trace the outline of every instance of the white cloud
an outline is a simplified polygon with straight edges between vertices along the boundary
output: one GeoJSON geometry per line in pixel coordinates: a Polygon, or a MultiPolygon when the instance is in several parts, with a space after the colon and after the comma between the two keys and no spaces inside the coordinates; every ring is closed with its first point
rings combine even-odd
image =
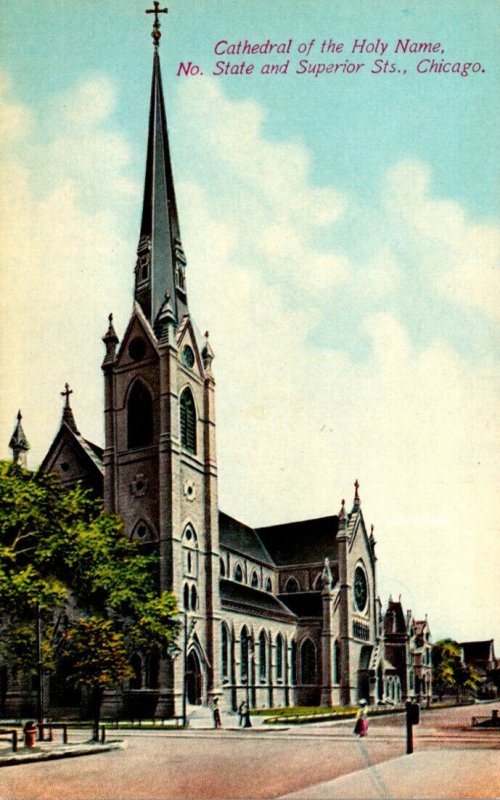
{"type": "Polygon", "coordinates": [[[433,197],[431,193],[432,184],[430,169],[419,162],[404,162],[388,170],[385,192],[386,203],[392,214],[407,226],[407,233],[410,246],[419,253],[421,259],[420,268],[428,270],[428,277],[438,291],[463,307],[475,309],[494,318],[500,318],[500,230],[492,225],[478,224],[468,220],[466,212],[457,202],[433,197]]]}

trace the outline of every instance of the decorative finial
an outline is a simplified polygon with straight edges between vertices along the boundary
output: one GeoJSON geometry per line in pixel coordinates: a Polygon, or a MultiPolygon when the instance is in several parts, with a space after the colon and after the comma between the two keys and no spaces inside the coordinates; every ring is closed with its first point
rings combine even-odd
{"type": "Polygon", "coordinates": [[[110,313],[108,316],[108,320],[110,324],[111,325],[113,321],[113,313],[110,313]]]}
{"type": "Polygon", "coordinates": [[[22,418],[22,414],[20,408],[18,411],[17,418],[19,422],[20,422],[22,418]]]}
{"type": "Polygon", "coordinates": [[[167,303],[170,301],[171,294],[170,291],[167,290],[165,293],[165,299],[167,303]]]}
{"type": "Polygon", "coordinates": [[[166,7],[162,9],[159,8],[159,2],[155,0],[153,9],[149,9],[145,10],[145,14],[154,14],[155,16],[153,24],[153,30],[151,34],[153,41],[153,45],[156,51],[159,45],[161,36],[160,27],[161,27],[158,16],[161,13],[168,13],[168,9],[166,7]]]}
{"type": "Polygon", "coordinates": [[[65,386],[65,391],[61,392],[61,396],[65,397],[65,408],[69,408],[70,407],[69,398],[70,394],[74,393],[73,392],[70,388],[68,383],[66,381],[65,386]]]}
{"type": "Polygon", "coordinates": [[[206,339],[210,338],[209,337],[209,332],[208,330],[204,332],[206,333],[204,334],[206,339]]]}

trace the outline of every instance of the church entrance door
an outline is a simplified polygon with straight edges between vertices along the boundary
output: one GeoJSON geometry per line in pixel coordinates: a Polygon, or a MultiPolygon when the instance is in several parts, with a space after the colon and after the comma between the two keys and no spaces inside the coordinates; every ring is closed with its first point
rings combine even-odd
{"type": "Polygon", "coordinates": [[[186,669],[186,684],[187,700],[189,704],[196,705],[200,705],[202,702],[202,678],[200,661],[196,652],[192,650],[188,655],[186,669]]]}

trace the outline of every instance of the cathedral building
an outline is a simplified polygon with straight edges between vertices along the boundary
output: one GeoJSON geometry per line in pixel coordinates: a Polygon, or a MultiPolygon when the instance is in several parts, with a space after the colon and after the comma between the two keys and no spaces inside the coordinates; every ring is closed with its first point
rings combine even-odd
{"type": "MultiPolygon", "coordinates": [[[[158,590],[175,592],[184,622],[183,656],[148,664],[139,652],[133,655],[134,678],[118,693],[110,693],[107,701],[114,714],[181,715],[183,703],[204,704],[218,696],[221,707],[234,710],[245,699],[254,707],[352,704],[364,697],[370,704],[386,700],[397,670],[384,659],[381,605],[377,595],[374,529],[367,531],[356,480],[353,502],[330,516],[255,529],[219,510],[216,444],[216,386],[212,364],[214,355],[208,334],[201,336],[189,311],[186,258],[181,240],[158,50],[160,33],[157,19],[153,31],[154,52],[143,203],[134,279],[134,308],[120,343],[111,316],[104,340],[104,450],[86,439],[79,430],[70,405],[70,389],[66,385],[61,426],[41,465],[43,470],[57,473],[66,488],[80,481],[97,496],[103,496],[106,509],[123,517],[125,535],[145,550],[159,553],[158,590]]],[[[29,445],[20,426],[12,440],[23,461],[29,445]]]]}

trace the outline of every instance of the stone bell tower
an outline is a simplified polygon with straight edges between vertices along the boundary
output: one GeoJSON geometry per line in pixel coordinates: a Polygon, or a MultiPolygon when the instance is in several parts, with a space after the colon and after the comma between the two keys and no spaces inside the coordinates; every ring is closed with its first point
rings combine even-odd
{"type": "Polygon", "coordinates": [[[190,663],[190,702],[206,702],[209,694],[218,693],[220,608],[218,599],[219,564],[217,477],[215,437],[215,384],[212,372],[213,354],[207,334],[201,338],[189,313],[186,280],[186,260],[181,242],[159,58],[160,27],[158,3],[155,3],[153,33],[154,52],[143,204],[135,270],[133,311],[120,346],[111,315],[104,339],[106,350],[104,361],[105,410],[104,491],[106,507],[123,518],[126,536],[140,543],[146,551],[157,550],[159,557],[158,589],[175,593],[189,636],[187,657],[164,661],[160,670],[159,703],[162,712],[180,714],[184,681],[184,662],[190,663]]]}

